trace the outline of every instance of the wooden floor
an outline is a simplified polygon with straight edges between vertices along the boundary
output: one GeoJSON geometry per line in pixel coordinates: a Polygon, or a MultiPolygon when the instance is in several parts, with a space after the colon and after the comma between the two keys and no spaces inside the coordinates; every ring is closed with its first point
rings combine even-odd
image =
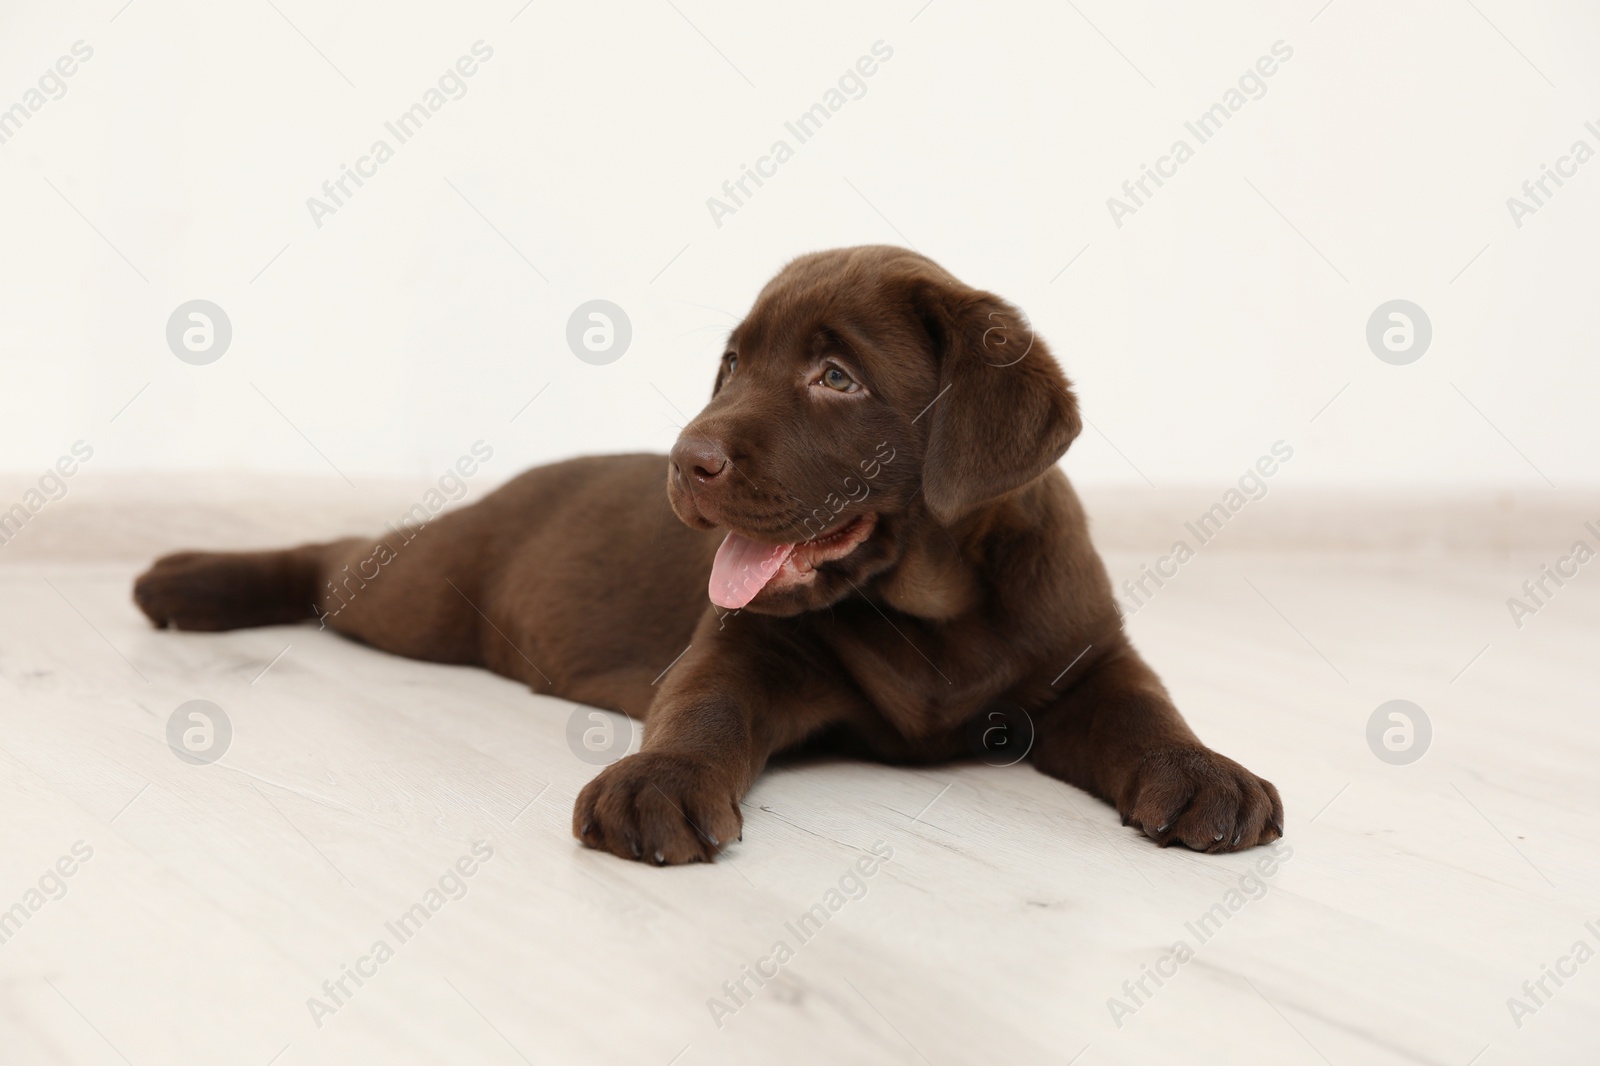
{"type": "MultiPolygon", "coordinates": [[[[581,849],[569,834],[571,802],[596,769],[569,747],[569,719],[588,713],[481,672],[394,659],[307,626],[200,635],[151,631],[129,601],[130,558],[0,558],[0,909],[0,934],[0,1062],[24,1064],[335,1063],[1016,1063],[1547,1064],[1597,1062],[1600,962],[1571,960],[1576,942],[1600,951],[1599,785],[1595,679],[1600,573],[1581,572],[1518,631],[1504,603],[1545,558],[1217,550],[1191,561],[1129,625],[1204,739],[1277,783],[1289,812],[1286,845],[1264,875],[1265,850],[1215,858],[1150,846],[1097,801],[1027,769],[966,765],[912,771],[833,761],[775,769],[747,797],[745,835],[717,865],[657,870],[581,849]],[[1391,698],[1414,701],[1433,724],[1427,755],[1407,766],[1380,761],[1366,741],[1368,717],[1391,698]],[[219,761],[191,764],[168,747],[168,718],[196,698],[221,707],[233,734],[219,761]],[[858,880],[856,863],[877,844],[893,856],[858,880]],[[827,922],[798,930],[797,919],[820,902],[827,922]]],[[[1114,575],[1135,574],[1147,555],[1110,554],[1114,575]]]]}

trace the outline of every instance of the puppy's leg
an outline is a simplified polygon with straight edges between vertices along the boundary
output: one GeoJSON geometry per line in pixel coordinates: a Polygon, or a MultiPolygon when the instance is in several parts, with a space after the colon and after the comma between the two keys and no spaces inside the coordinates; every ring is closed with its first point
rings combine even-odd
{"type": "MultiPolygon", "coordinates": [[[[777,656],[771,640],[718,639],[713,615],[710,626],[702,624],[686,657],[671,671],[647,713],[643,750],[608,766],[581,791],[574,809],[573,832],[586,846],[661,865],[714,860],[715,855],[742,832],[741,800],[771,755],[792,746],[831,723],[867,712],[864,701],[836,680],[837,669],[822,667],[791,645],[777,656]]],[[[761,620],[747,617],[747,630],[761,630],[761,620]]]]}
{"type": "Polygon", "coordinates": [[[211,631],[300,622],[314,617],[325,561],[350,542],[336,542],[276,551],[238,552],[179,552],[159,559],[134,581],[134,601],[158,628],[211,631]]]}
{"type": "Polygon", "coordinates": [[[1090,667],[1088,674],[1036,719],[1037,738],[1029,757],[1039,769],[1111,802],[1129,823],[1163,846],[1178,842],[1198,852],[1227,852],[1270,842],[1283,835],[1284,809],[1274,785],[1203,745],[1185,723],[1153,671],[1130,648],[1117,649],[1090,667]]]}
{"type": "Polygon", "coordinates": [[[409,541],[354,538],[275,551],[235,552],[182,552],[162,557],[134,581],[134,601],[158,628],[213,631],[320,620],[323,626],[391,653],[432,661],[479,664],[479,610],[466,596],[475,595],[482,558],[467,539],[434,531],[460,528],[446,515],[409,541]]]}

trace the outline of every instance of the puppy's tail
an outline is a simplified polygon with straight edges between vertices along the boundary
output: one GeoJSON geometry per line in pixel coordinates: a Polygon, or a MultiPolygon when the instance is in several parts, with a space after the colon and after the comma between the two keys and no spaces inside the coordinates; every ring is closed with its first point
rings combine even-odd
{"type": "Polygon", "coordinates": [[[248,552],[184,552],[163,556],[135,580],[132,598],[158,628],[172,627],[185,630],[214,631],[298,622],[315,617],[325,561],[348,542],[336,542],[276,551],[248,552]]]}

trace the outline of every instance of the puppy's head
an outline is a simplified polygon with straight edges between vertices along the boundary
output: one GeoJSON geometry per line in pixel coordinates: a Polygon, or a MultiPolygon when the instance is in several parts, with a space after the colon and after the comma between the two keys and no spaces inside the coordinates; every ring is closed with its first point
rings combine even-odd
{"type": "Polygon", "coordinates": [[[1054,359],[1017,310],[996,296],[965,286],[924,256],[890,246],[866,246],[807,255],[791,263],[762,290],[748,316],[731,333],[708,406],[684,429],[671,453],[668,495],[679,519],[696,528],[729,530],[712,571],[711,598],[720,606],[786,616],[827,606],[899,564],[911,534],[927,522],[954,527],[986,504],[1036,479],[1059,459],[1081,428],[1075,398],[1054,359]]]}

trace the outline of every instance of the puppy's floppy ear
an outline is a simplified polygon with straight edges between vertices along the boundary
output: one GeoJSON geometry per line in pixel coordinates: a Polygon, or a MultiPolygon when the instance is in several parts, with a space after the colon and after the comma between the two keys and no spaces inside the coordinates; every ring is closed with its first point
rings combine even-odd
{"type": "Polygon", "coordinates": [[[940,394],[924,417],[931,419],[923,469],[923,492],[927,507],[937,520],[948,525],[983,503],[1028,483],[1056,463],[1082,428],[1076,400],[1054,357],[1018,309],[991,293],[961,287],[935,286],[925,293],[924,318],[933,337],[938,364],[940,394]]]}

